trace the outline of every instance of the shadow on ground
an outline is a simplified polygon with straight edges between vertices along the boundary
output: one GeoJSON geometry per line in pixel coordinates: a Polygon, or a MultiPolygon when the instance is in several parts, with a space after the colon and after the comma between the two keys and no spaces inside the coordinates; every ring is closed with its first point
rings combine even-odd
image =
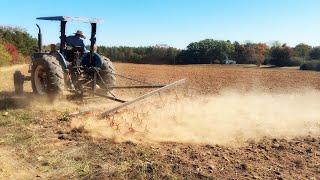
{"type": "Polygon", "coordinates": [[[3,92],[0,92],[0,110],[17,109],[19,109],[27,107],[30,103],[32,97],[32,93],[25,93],[22,95],[17,96],[14,92],[5,91],[1,91],[3,92]]]}

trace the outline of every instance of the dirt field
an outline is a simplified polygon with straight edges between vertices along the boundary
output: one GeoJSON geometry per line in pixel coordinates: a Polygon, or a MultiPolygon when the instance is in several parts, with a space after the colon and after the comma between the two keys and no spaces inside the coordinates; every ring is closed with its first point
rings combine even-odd
{"type": "MultiPolygon", "coordinates": [[[[13,95],[12,74],[17,67],[27,73],[27,66],[23,65],[0,69],[0,116],[0,178],[30,179],[45,178],[62,179],[66,178],[77,179],[219,179],[320,179],[320,102],[320,73],[284,68],[257,68],[253,66],[195,65],[177,66],[153,65],[116,64],[118,74],[128,75],[143,81],[167,83],[183,78],[187,78],[187,84],[178,88],[138,104],[107,119],[97,119],[98,113],[115,105],[115,103],[98,100],[91,100],[83,104],[76,101],[68,101],[62,98],[52,104],[47,103],[46,99],[32,96],[30,84],[26,84],[24,97],[17,97],[13,95]],[[71,118],[68,113],[85,109],[96,109],[81,117],[71,118]]],[[[146,91],[114,91],[115,94],[129,99],[146,91]]],[[[128,84],[127,81],[119,79],[118,85],[128,84]]]]}

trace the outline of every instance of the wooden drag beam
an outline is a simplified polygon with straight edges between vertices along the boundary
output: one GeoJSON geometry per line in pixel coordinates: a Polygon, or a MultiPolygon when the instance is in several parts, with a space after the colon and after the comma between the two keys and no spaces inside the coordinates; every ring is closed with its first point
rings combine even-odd
{"type": "Polygon", "coordinates": [[[185,83],[186,79],[183,79],[179,80],[170,84],[166,85],[165,86],[150,92],[144,95],[137,97],[137,98],[130,101],[128,101],[122,104],[117,106],[102,113],[101,116],[102,118],[106,117],[112,113],[113,113],[120,109],[130,105],[134,103],[142,100],[149,97],[154,95],[160,92],[171,88],[178,85],[185,83]]]}

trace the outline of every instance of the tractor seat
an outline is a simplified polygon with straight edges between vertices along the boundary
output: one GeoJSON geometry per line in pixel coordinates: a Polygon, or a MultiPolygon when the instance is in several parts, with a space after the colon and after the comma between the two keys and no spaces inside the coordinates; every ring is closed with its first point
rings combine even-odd
{"type": "Polygon", "coordinates": [[[102,65],[102,59],[100,55],[96,53],[93,54],[93,60],[90,64],[90,52],[88,52],[84,54],[81,59],[81,66],[88,67],[101,67],[102,65]]]}
{"type": "Polygon", "coordinates": [[[84,53],[85,52],[83,47],[79,46],[71,47],[72,46],[67,46],[67,48],[65,50],[66,60],[70,62],[73,62],[76,58],[76,53],[79,53],[80,54],[80,58],[84,53]]]}
{"type": "MultiPolygon", "coordinates": [[[[71,51],[74,52],[84,53],[85,49],[84,47],[80,46],[73,46],[75,47],[71,47],[71,51]]],[[[67,48],[68,50],[68,47],[67,48]]]]}

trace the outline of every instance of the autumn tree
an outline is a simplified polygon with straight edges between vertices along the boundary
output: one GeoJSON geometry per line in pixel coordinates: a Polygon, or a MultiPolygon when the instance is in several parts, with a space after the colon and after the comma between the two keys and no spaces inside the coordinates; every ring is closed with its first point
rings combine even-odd
{"type": "Polygon", "coordinates": [[[235,49],[235,60],[240,64],[256,64],[259,66],[262,64],[265,58],[266,53],[268,52],[269,48],[266,44],[258,43],[259,44],[251,43],[247,43],[242,45],[237,42],[234,43],[235,49]]]}
{"type": "Polygon", "coordinates": [[[269,48],[266,44],[260,43],[256,44],[254,44],[254,51],[253,58],[256,62],[257,66],[259,66],[263,63],[267,52],[268,52],[269,48]]]}
{"type": "Polygon", "coordinates": [[[270,63],[272,64],[280,67],[290,65],[290,62],[293,54],[293,50],[285,44],[281,45],[283,46],[277,46],[271,47],[271,51],[270,56],[271,54],[271,59],[270,63]]]}
{"type": "Polygon", "coordinates": [[[20,28],[10,27],[5,26],[1,26],[0,29],[0,39],[5,42],[11,44],[15,47],[16,47],[19,52],[26,56],[29,55],[31,55],[33,52],[33,47],[37,45],[37,40],[24,30],[20,28]]]}
{"type": "Polygon", "coordinates": [[[0,66],[7,65],[9,65],[12,60],[12,58],[10,54],[6,49],[5,47],[1,42],[0,44],[0,66]]]}

